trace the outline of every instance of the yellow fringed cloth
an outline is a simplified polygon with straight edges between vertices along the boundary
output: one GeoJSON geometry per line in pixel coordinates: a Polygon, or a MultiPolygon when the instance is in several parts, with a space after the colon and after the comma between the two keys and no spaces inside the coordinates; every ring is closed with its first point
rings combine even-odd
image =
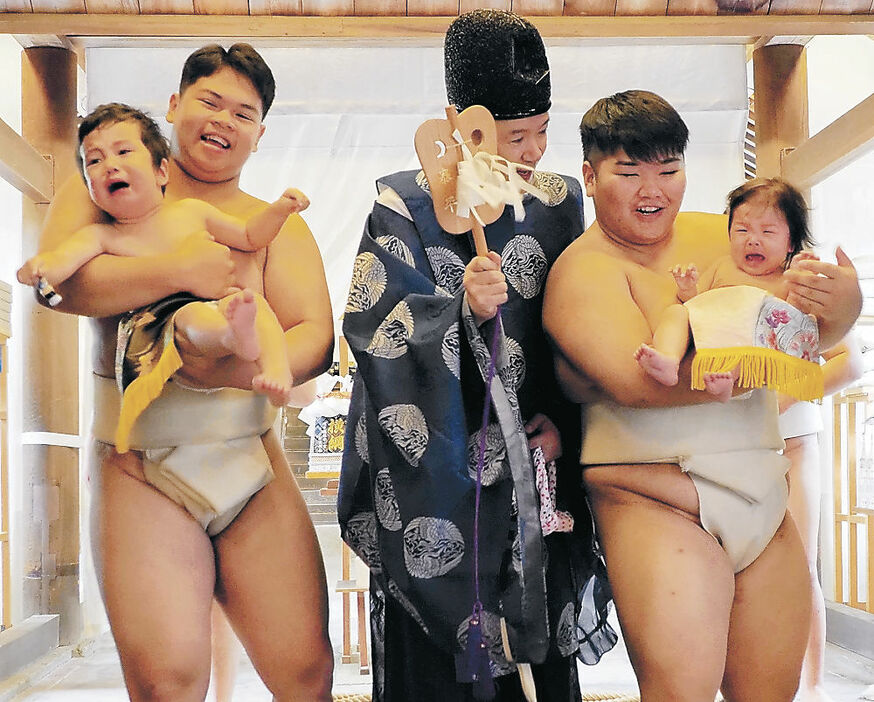
{"type": "Polygon", "coordinates": [[[818,328],[815,319],[764,290],[750,286],[741,285],[714,289],[700,294],[685,303],[689,316],[690,326],[696,350],[692,368],[692,389],[704,390],[704,375],[710,373],[729,372],[736,368],[739,372],[738,385],[744,388],[769,388],[802,400],[820,399],[824,392],[822,371],[818,362],[819,350],[818,328]]]}
{"type": "Polygon", "coordinates": [[[116,376],[120,390],[123,394],[119,419],[115,434],[115,445],[117,453],[126,453],[130,447],[130,434],[138,417],[161,393],[166,383],[183,364],[174,341],[175,328],[173,321],[175,313],[184,306],[201,299],[185,294],[170,296],[154,304],[128,314],[119,322],[115,364],[116,376]]]}

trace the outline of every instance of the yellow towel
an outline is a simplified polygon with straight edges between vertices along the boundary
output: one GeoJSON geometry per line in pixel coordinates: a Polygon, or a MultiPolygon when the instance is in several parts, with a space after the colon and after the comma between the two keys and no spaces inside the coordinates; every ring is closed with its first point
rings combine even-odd
{"type": "Polygon", "coordinates": [[[133,380],[124,391],[114,444],[118,453],[126,453],[129,449],[129,440],[131,431],[138,417],[161,393],[165,384],[183,364],[182,359],[174,343],[174,333],[175,327],[171,322],[164,327],[163,350],[160,357],[151,369],[133,380]]]}

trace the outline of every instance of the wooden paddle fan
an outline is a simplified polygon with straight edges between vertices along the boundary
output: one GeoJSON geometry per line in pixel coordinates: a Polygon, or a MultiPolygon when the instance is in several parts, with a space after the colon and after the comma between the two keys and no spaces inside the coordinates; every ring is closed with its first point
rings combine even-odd
{"type": "Polygon", "coordinates": [[[483,226],[498,220],[504,209],[504,202],[494,206],[486,204],[477,205],[475,209],[479,219],[471,211],[469,215],[459,216],[458,186],[458,163],[464,159],[464,148],[474,155],[480,151],[495,155],[497,148],[496,126],[492,114],[484,107],[474,104],[458,114],[454,106],[445,107],[447,119],[433,119],[423,122],[416,131],[415,148],[430,187],[437,221],[445,231],[454,234],[461,234],[472,230],[477,256],[486,256],[488,251],[483,226]]]}

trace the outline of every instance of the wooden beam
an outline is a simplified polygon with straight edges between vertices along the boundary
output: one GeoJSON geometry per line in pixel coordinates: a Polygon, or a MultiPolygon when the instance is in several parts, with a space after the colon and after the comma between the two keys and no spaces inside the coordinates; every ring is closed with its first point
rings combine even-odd
{"type": "Polygon", "coordinates": [[[874,148],[874,93],[792,151],[784,155],[782,165],[783,175],[800,188],[809,188],[821,182],[857,158],[874,148]]]}
{"type": "Polygon", "coordinates": [[[713,0],[669,0],[667,10],[667,15],[710,15],[714,14],[714,4],[713,0]]]}
{"type": "Polygon", "coordinates": [[[86,8],[88,13],[97,14],[105,13],[112,14],[140,14],[140,8],[138,0],[86,0],[86,8]]]}
{"type": "MultiPolygon", "coordinates": [[[[79,507],[79,451],[61,447],[32,447],[23,448],[21,465],[15,467],[25,504],[30,504],[30,497],[43,495],[46,499],[34,500],[29,524],[16,534],[21,543],[38,544],[42,554],[33,560],[42,582],[36,589],[25,588],[37,602],[30,612],[50,611],[60,613],[60,640],[63,645],[78,642],[83,631],[79,591],[80,518],[79,507]],[[55,505],[48,508],[49,495],[55,505]]],[[[37,305],[33,295],[22,295],[15,303],[21,305],[22,324],[15,330],[22,340],[20,364],[15,370],[30,380],[21,394],[22,432],[43,431],[61,434],[79,434],[78,351],[78,320],[70,315],[57,314],[37,305]]],[[[76,58],[70,51],[54,48],[34,48],[24,50],[21,63],[22,136],[40,151],[52,155],[56,182],[61,182],[75,173],[76,113],[76,58]]],[[[22,203],[21,241],[23,259],[34,255],[47,205],[33,203],[25,199],[22,203]]]]}
{"type": "Polygon", "coordinates": [[[195,14],[215,14],[238,15],[249,15],[248,0],[194,0],[194,8],[195,14]]]}
{"type": "MultiPolygon", "coordinates": [[[[0,13],[0,33],[19,34],[56,34],[69,37],[139,37],[153,40],[157,37],[198,38],[272,38],[276,39],[309,38],[442,38],[453,17],[327,17],[184,15],[115,15],[0,13]]],[[[544,37],[593,38],[668,38],[699,37],[751,41],[760,35],[874,35],[874,15],[817,15],[795,16],[787,15],[721,16],[698,15],[694,16],[662,16],[606,17],[590,16],[534,17],[534,22],[544,37]]]]}
{"type": "Polygon", "coordinates": [[[568,16],[612,16],[615,12],[616,0],[565,0],[564,14],[568,16]]]}
{"type": "Polygon", "coordinates": [[[353,0],[301,0],[301,14],[317,16],[343,16],[355,14],[353,0]]]}
{"type": "Polygon", "coordinates": [[[804,14],[820,14],[821,0],[771,0],[769,11],[770,14],[793,14],[797,15],[804,14]]]}
{"type": "Polygon", "coordinates": [[[753,67],[755,106],[756,155],[756,172],[759,177],[774,177],[783,175],[781,168],[782,153],[785,149],[794,148],[808,139],[807,77],[806,56],[803,45],[768,45],[756,50],[753,57],[753,67]]]}
{"type": "Polygon", "coordinates": [[[376,16],[401,15],[405,13],[406,9],[406,0],[354,0],[354,14],[362,16],[376,16]]]}
{"type": "Polygon", "coordinates": [[[86,9],[84,0],[31,0],[33,11],[39,13],[45,12],[50,13],[68,13],[72,12],[81,13],[85,13],[86,9]]]}
{"type": "Polygon", "coordinates": [[[0,11],[5,12],[33,12],[33,8],[30,0],[0,0],[0,11]]]}
{"type": "Polygon", "coordinates": [[[37,47],[48,47],[61,48],[73,50],[73,46],[68,37],[56,34],[15,34],[13,38],[25,49],[37,47]]]}
{"type": "Polygon", "coordinates": [[[525,16],[561,16],[563,12],[564,6],[563,0],[512,0],[511,8],[513,12],[525,16]]]}
{"type": "MultiPolygon", "coordinates": [[[[480,8],[485,9],[511,10],[512,3],[511,0],[459,0],[459,14],[463,14],[470,11],[480,8]]],[[[356,9],[360,1],[356,0],[356,9]]]]}
{"type": "Polygon", "coordinates": [[[634,15],[637,16],[663,16],[668,14],[668,4],[667,0],[661,0],[657,2],[653,2],[653,0],[617,0],[616,7],[616,16],[634,15]]]}
{"type": "Polygon", "coordinates": [[[51,162],[45,158],[4,121],[0,120],[0,176],[32,201],[39,203],[49,203],[53,194],[53,175],[51,162]]]}

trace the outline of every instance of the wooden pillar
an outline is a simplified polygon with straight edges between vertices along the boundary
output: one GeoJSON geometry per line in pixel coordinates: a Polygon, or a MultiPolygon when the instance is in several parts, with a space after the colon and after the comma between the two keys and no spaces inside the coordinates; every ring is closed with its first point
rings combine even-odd
{"type": "MultiPolygon", "coordinates": [[[[16,542],[24,547],[25,578],[23,597],[23,615],[59,613],[61,644],[76,642],[81,635],[81,612],[79,602],[79,449],[41,445],[25,445],[23,453],[22,480],[24,515],[16,542]]],[[[24,308],[22,371],[24,375],[22,431],[78,435],[78,319],[40,306],[23,290],[16,296],[24,308]]],[[[76,122],[76,55],[65,48],[40,47],[25,49],[22,55],[22,137],[53,162],[53,177],[56,187],[75,171],[74,151],[76,122]]],[[[24,258],[35,253],[47,203],[35,203],[25,197],[22,209],[22,237],[24,258]]]]}
{"type": "Polygon", "coordinates": [[[777,44],[760,47],[753,53],[756,126],[756,173],[762,177],[773,177],[782,175],[781,158],[785,150],[794,148],[805,141],[808,136],[808,101],[806,55],[803,46],[792,44],[777,44]]]}

